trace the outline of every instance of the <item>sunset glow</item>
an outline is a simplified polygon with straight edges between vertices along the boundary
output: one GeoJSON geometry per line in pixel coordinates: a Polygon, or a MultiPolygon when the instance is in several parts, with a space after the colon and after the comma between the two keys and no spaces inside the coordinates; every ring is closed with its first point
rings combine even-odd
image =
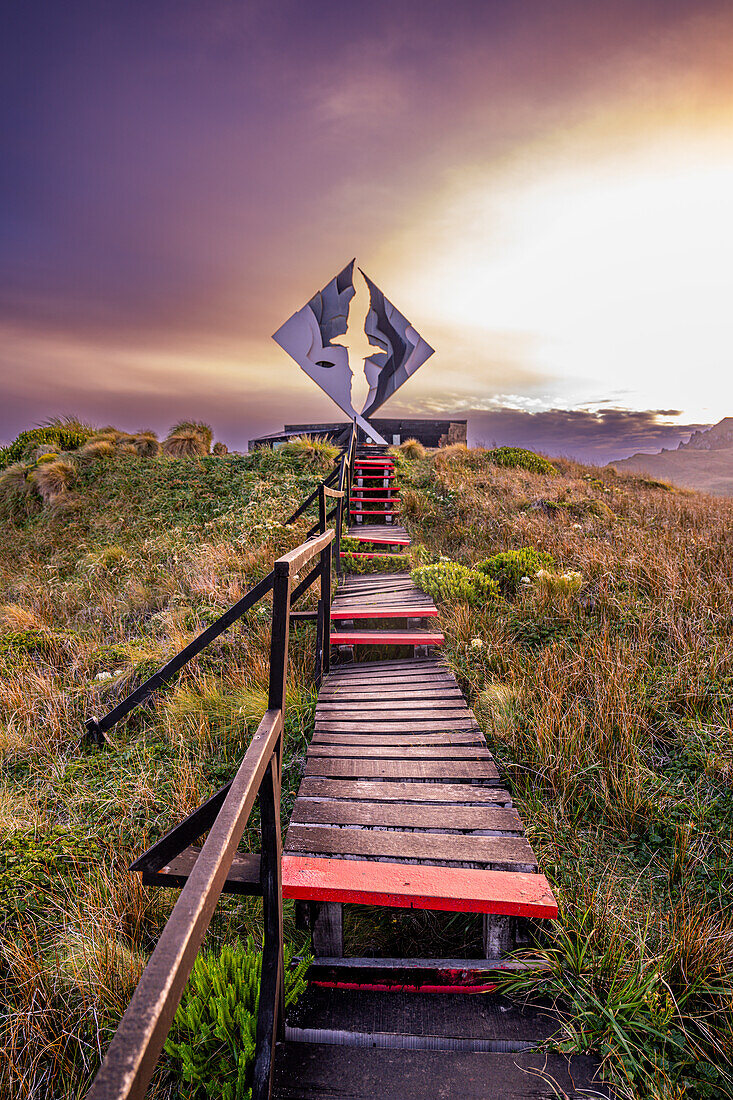
{"type": "MultiPolygon", "coordinates": [[[[436,348],[434,358],[384,409],[395,414],[476,413],[478,426],[495,410],[629,410],[630,422],[641,412],[674,444],[694,427],[733,411],[730,257],[733,252],[733,76],[729,62],[733,15],[730,5],[675,3],[552,4],[376,5],[362,11],[327,2],[315,12],[295,3],[241,7],[214,0],[206,5],[117,6],[101,26],[92,3],[15,10],[3,48],[8,94],[0,327],[3,394],[0,438],[56,412],[73,412],[106,423],[113,407],[126,426],[164,428],[179,416],[204,416],[235,446],[290,419],[331,418],[333,409],[269,337],[273,331],[354,255],[436,348]]],[[[367,353],[359,288],[346,341],[356,359],[367,353]]]]}

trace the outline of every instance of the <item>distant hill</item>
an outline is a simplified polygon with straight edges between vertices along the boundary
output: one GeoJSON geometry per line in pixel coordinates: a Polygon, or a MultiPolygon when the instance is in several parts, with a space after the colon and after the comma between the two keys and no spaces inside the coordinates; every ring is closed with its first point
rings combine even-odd
{"type": "Polygon", "coordinates": [[[727,417],[709,429],[695,432],[687,443],[682,443],[674,450],[663,449],[660,453],[648,454],[638,453],[628,458],[610,463],[617,470],[647,474],[683,487],[691,488],[723,496],[733,496],[733,417],[727,417]]]}

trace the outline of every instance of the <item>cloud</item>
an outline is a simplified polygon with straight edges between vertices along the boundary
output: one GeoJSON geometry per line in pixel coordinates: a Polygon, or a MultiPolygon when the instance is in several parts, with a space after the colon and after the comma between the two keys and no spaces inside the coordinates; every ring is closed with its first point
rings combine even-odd
{"type": "Polygon", "coordinates": [[[696,423],[683,424],[670,422],[670,418],[680,416],[679,410],[633,410],[614,408],[595,411],[583,409],[571,410],[555,409],[539,412],[531,412],[514,408],[501,408],[491,412],[481,411],[469,412],[469,438],[474,444],[523,446],[549,455],[569,457],[601,465],[637,452],[659,452],[663,447],[674,449],[680,441],[686,441],[693,432],[710,426],[696,423]]]}

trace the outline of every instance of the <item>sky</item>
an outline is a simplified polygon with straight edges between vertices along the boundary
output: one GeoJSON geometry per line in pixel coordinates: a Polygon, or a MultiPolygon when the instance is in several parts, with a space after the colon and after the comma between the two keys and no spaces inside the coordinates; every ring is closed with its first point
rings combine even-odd
{"type": "MultiPolygon", "coordinates": [[[[466,415],[475,442],[515,443],[598,461],[675,445],[693,430],[733,413],[731,258],[733,250],[733,4],[699,0],[372,0],[368,3],[289,0],[57,0],[3,6],[0,57],[0,441],[55,414],[78,415],[98,423],[162,431],[182,416],[208,420],[230,448],[291,421],[332,419],[336,409],[272,340],[270,335],[353,257],[435,348],[435,355],[381,411],[388,416],[466,415]]],[[[364,346],[364,290],[358,287],[347,337],[356,378],[364,346]]]]}

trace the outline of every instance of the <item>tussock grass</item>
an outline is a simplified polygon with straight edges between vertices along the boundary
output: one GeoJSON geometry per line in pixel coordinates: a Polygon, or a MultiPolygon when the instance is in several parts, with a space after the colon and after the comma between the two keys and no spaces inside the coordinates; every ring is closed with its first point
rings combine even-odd
{"type": "MultiPolygon", "coordinates": [[[[554,476],[519,467],[498,467],[484,450],[459,447],[399,462],[405,520],[414,540],[404,567],[418,568],[446,558],[467,567],[525,547],[552,557],[550,584],[509,571],[503,600],[470,604],[454,594],[439,609],[447,656],[472,701],[540,860],[561,901],[562,919],[541,944],[549,965],[542,989],[570,1009],[561,1041],[565,1049],[600,1050],[623,1098],[730,1096],[732,962],[729,908],[733,769],[730,705],[733,697],[733,504],[558,460],[554,476]]],[[[270,569],[274,558],[299,542],[310,521],[286,529],[281,523],[323,474],[299,454],[263,449],[245,457],[139,455],[129,437],[110,428],[60,459],[75,467],[75,484],[57,497],[76,504],[65,515],[43,502],[30,477],[34,457],[0,472],[0,893],[7,902],[0,923],[0,1042],[10,1054],[0,1065],[0,1096],[70,1098],[83,1094],[174,900],[172,894],[146,888],[125,869],[134,857],[231,777],[266,704],[270,604],[266,599],[178,675],[174,683],[115,730],[109,753],[79,749],[84,718],[101,713],[160,665],[270,569]]],[[[480,950],[480,921],[460,914],[374,913],[356,907],[348,916],[349,947],[386,954],[457,955],[480,950]]],[[[299,782],[314,712],[312,624],[293,625],[283,780],[283,820],[287,818],[299,782]]],[[[207,941],[211,950],[249,935],[261,943],[260,905],[253,899],[226,897],[220,904],[207,941]]],[[[150,1096],[176,1095],[163,1064],[150,1096]]],[[[300,946],[290,905],[286,907],[286,935],[300,946]]],[[[256,814],[243,844],[258,846],[256,814]]]]}
{"type": "MultiPolygon", "coordinates": [[[[562,918],[541,946],[552,971],[531,993],[545,993],[568,1010],[561,1049],[600,1051],[622,1097],[650,1099],[733,1096],[733,926],[730,919],[733,745],[730,711],[733,690],[733,541],[730,537],[733,503],[559,460],[552,478],[530,467],[498,466],[480,448],[406,464],[401,468],[403,508],[412,539],[433,562],[448,558],[470,568],[485,560],[517,562],[524,546],[552,557],[524,583],[514,575],[504,589],[507,599],[492,608],[453,600],[441,605],[440,624],[447,637],[446,655],[468,693],[528,830],[528,836],[561,902],[562,918]]],[[[510,988],[528,992],[527,983],[516,979],[510,988]]]]}
{"type": "MultiPolygon", "coordinates": [[[[175,682],[113,731],[111,751],[100,753],[79,747],[86,716],[102,713],[166,661],[271,568],[273,560],[300,541],[310,521],[285,529],[281,521],[315,486],[319,473],[300,468],[296,460],[276,456],[274,470],[260,468],[256,457],[202,455],[196,462],[159,455],[124,433],[108,429],[62,460],[74,468],[74,489],[58,496],[78,503],[61,522],[31,481],[34,463],[0,472],[13,481],[11,515],[1,509],[4,526],[0,545],[0,986],[0,1096],[68,1098],[83,1096],[174,901],[175,892],[151,890],[126,869],[131,860],[233,775],[267,702],[270,603],[266,599],[177,676],[175,682]]],[[[312,678],[314,627],[305,623],[292,628],[289,707],[283,777],[283,814],[285,823],[300,779],[314,708],[312,678]]],[[[227,897],[220,904],[207,941],[211,950],[248,933],[261,943],[261,906],[256,900],[227,897]]],[[[163,1064],[150,1095],[172,1096],[167,1063],[163,1064]]],[[[256,813],[243,845],[259,848],[256,813]]],[[[300,945],[290,905],[285,917],[288,934],[300,945]]]]}

